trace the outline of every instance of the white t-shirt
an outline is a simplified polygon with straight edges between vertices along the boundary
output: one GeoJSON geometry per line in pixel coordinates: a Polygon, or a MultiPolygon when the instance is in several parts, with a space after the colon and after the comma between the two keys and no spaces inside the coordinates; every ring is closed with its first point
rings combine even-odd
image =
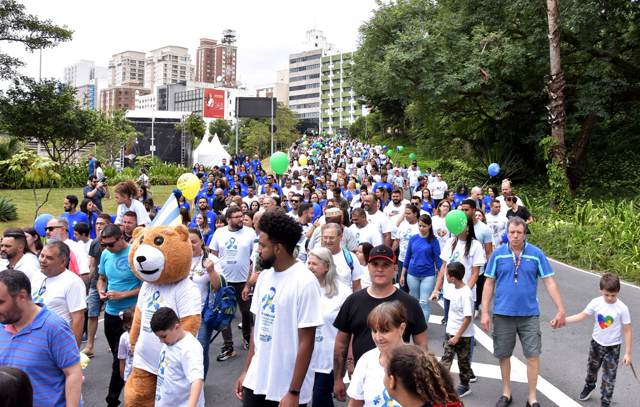
{"type": "Polygon", "coordinates": [[[128,211],[132,211],[136,213],[137,225],[146,225],[151,222],[148,213],[145,208],[143,203],[136,199],[132,199],[130,208],[123,204],[119,204],[117,210],[115,224],[120,225],[122,224],[124,214],[128,211]]]}
{"type": "MultiPolygon", "coordinates": [[[[288,393],[299,345],[297,332],[298,328],[317,327],[324,323],[320,309],[321,290],[316,277],[301,262],[297,262],[287,270],[277,272],[272,268],[263,271],[257,281],[251,305],[251,311],[255,316],[255,324],[253,334],[255,352],[242,385],[253,390],[254,394],[265,395],[267,400],[279,401],[288,393]]],[[[300,391],[300,404],[309,403],[311,399],[314,376],[314,369],[308,369],[300,391]]]]}
{"type": "Polygon", "coordinates": [[[406,205],[410,203],[406,200],[401,200],[399,207],[394,206],[393,202],[391,202],[384,208],[383,213],[385,215],[389,218],[394,225],[396,225],[399,218],[404,214],[406,205]]]}
{"type": "Polygon", "coordinates": [[[429,187],[431,192],[432,198],[435,200],[440,200],[444,198],[444,195],[448,188],[448,184],[444,181],[440,181],[434,180],[430,185],[429,187]]]}
{"type": "Polygon", "coordinates": [[[85,284],[79,276],[68,270],[64,270],[63,272],[54,277],[45,277],[39,286],[32,286],[32,297],[34,302],[38,304],[44,304],[48,309],[61,317],[69,324],[71,323],[71,313],[86,309],[86,298],[85,294],[86,290],[85,284]]]}
{"type": "MultiPolygon", "coordinates": [[[[46,276],[40,272],[40,264],[38,258],[34,254],[30,253],[25,253],[19,261],[15,265],[14,269],[18,270],[24,273],[29,279],[33,291],[33,287],[39,287],[43,280],[46,276]]],[[[0,259],[0,271],[7,269],[9,263],[7,259],[0,259]]]]}
{"type": "Polygon", "coordinates": [[[508,220],[505,216],[499,213],[498,215],[494,215],[490,213],[485,214],[487,225],[491,230],[492,234],[492,241],[494,249],[499,247],[503,244],[502,241],[502,234],[506,231],[506,227],[508,220]]]}
{"type": "Polygon", "coordinates": [[[363,354],[356,364],[347,393],[349,397],[355,400],[364,400],[364,407],[402,407],[388,393],[384,385],[383,379],[385,375],[384,367],[380,363],[380,352],[377,347],[363,354]]]}
{"type": "Polygon", "coordinates": [[[323,294],[320,301],[320,308],[324,324],[316,329],[315,344],[312,359],[310,366],[314,371],[322,373],[330,373],[333,369],[333,354],[335,341],[337,334],[337,329],[333,325],[340,308],[346,299],[351,293],[351,288],[338,281],[337,283],[338,289],[338,293],[329,299],[324,292],[324,288],[321,287],[323,294]]]}
{"type": "Polygon", "coordinates": [[[382,244],[382,236],[379,229],[376,224],[370,222],[366,226],[362,228],[358,228],[356,224],[352,224],[347,228],[352,231],[355,237],[359,244],[365,242],[369,242],[374,247],[382,244]]]}
{"type": "Polygon", "coordinates": [[[336,268],[337,276],[340,282],[346,285],[347,287],[352,288],[352,282],[359,280],[362,278],[363,271],[361,266],[355,253],[349,252],[351,255],[353,266],[353,271],[349,266],[345,257],[345,253],[341,249],[338,253],[333,255],[333,260],[335,264],[336,268]]]}
{"type": "Polygon", "coordinates": [[[411,224],[407,221],[403,220],[397,229],[394,238],[399,240],[399,250],[398,261],[404,261],[410,238],[414,235],[419,233],[419,226],[418,222],[411,224]]]}
{"type": "MultiPolygon", "coordinates": [[[[464,321],[465,316],[473,318],[475,307],[475,302],[473,298],[472,290],[466,285],[458,289],[454,288],[450,294],[450,304],[448,317],[448,321],[446,327],[446,333],[452,335],[456,334],[464,321]]],[[[474,326],[472,321],[461,336],[466,337],[470,337],[474,336],[474,326]]]]}
{"type": "Polygon", "coordinates": [[[446,229],[445,219],[439,216],[432,216],[432,227],[435,235],[438,241],[440,248],[441,253],[444,246],[451,236],[451,235],[447,228],[446,229]]]}
{"type": "Polygon", "coordinates": [[[242,201],[248,205],[250,208],[251,203],[255,201],[259,202],[259,201],[258,197],[254,195],[253,197],[246,196],[242,198],[242,201]]]}
{"type": "Polygon", "coordinates": [[[230,231],[228,226],[216,230],[211,240],[209,247],[218,253],[220,260],[219,264],[224,276],[228,282],[246,282],[248,277],[252,249],[256,235],[254,229],[246,227],[236,231],[230,231]]]}
{"type": "MultiPolygon", "coordinates": [[[[189,398],[192,384],[196,379],[204,380],[203,348],[197,339],[190,333],[186,332],[184,337],[173,345],[163,345],[160,353],[156,388],[155,407],[171,407],[186,406],[189,398]]],[[[204,407],[205,403],[203,390],[202,389],[196,406],[204,407]]]]}
{"type": "Polygon", "coordinates": [[[370,223],[373,223],[378,229],[382,237],[385,233],[389,233],[393,234],[396,228],[395,224],[393,224],[391,220],[382,212],[379,210],[371,216],[367,211],[366,216],[370,223]]]}
{"type": "Polygon", "coordinates": [[[123,379],[126,381],[132,369],[133,355],[131,350],[129,332],[125,331],[121,336],[119,341],[118,352],[117,356],[119,360],[125,360],[125,366],[124,375],[123,379]]]}
{"type": "Polygon", "coordinates": [[[133,366],[157,375],[159,358],[162,345],[157,336],[151,331],[150,320],[157,309],[161,307],[168,307],[174,310],[180,319],[192,315],[200,315],[202,310],[199,290],[191,280],[187,278],[176,283],[159,285],[143,281],[138,297],[136,307],[141,311],[141,323],[139,337],[135,349],[133,366]]]}
{"type": "Polygon", "coordinates": [[[89,274],[90,272],[89,267],[88,252],[85,251],[85,247],[83,243],[77,242],[67,238],[64,242],[74,254],[76,258],[79,270],[79,275],[89,274]]]}
{"type": "MultiPolygon", "coordinates": [[[[198,288],[200,293],[201,303],[201,309],[203,308],[207,296],[209,292],[209,287],[210,281],[209,276],[206,269],[202,265],[203,261],[202,256],[192,257],[192,262],[190,270],[189,277],[195,284],[198,288]]],[[[218,258],[212,254],[209,254],[209,258],[214,264],[214,268],[218,273],[219,271],[215,265],[218,261],[218,258]]]]}
{"type": "MultiPolygon", "coordinates": [[[[465,251],[465,241],[459,240],[456,245],[455,250],[452,250],[452,245],[456,238],[455,236],[449,239],[445,244],[440,258],[448,264],[456,261],[462,263],[465,268],[465,274],[463,280],[466,284],[471,276],[472,272],[472,267],[476,266],[481,267],[486,263],[486,253],[480,242],[474,239],[472,242],[468,257],[464,255],[465,251]]],[[[452,291],[456,289],[453,284],[447,282],[445,277],[443,284],[443,297],[450,300],[452,291]]],[[[476,291],[472,289],[473,300],[476,301],[476,291]]]]}
{"type": "Polygon", "coordinates": [[[594,316],[594,326],[592,334],[592,338],[599,344],[603,346],[611,346],[623,343],[623,324],[631,324],[629,309],[619,298],[614,304],[607,304],[602,296],[593,299],[585,308],[583,312],[594,316]]]}

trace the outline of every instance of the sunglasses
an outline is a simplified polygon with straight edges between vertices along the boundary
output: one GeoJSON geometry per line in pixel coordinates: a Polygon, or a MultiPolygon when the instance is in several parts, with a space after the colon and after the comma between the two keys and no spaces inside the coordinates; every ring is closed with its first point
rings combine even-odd
{"type": "Polygon", "coordinates": [[[64,226],[48,226],[50,227],[45,227],[45,231],[50,232],[58,228],[64,228],[64,226]]]}
{"type": "Polygon", "coordinates": [[[113,248],[118,241],[119,239],[113,242],[104,243],[102,242],[100,243],[101,247],[109,248],[113,248]]]}

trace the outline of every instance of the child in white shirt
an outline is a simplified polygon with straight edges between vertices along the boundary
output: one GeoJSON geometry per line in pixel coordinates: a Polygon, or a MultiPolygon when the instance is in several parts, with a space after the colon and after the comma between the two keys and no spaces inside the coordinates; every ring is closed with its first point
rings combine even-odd
{"type": "Polygon", "coordinates": [[[446,274],[447,282],[454,285],[454,289],[450,294],[450,304],[448,312],[448,321],[446,327],[446,339],[444,343],[444,353],[441,362],[445,368],[450,369],[453,359],[457,355],[460,374],[460,383],[456,389],[459,397],[461,398],[471,393],[469,385],[473,373],[471,369],[471,344],[474,337],[474,327],[472,323],[475,304],[472,291],[464,282],[465,268],[461,262],[450,262],[446,268],[446,274]]]}
{"type": "Polygon", "coordinates": [[[178,406],[197,407],[205,407],[203,390],[204,377],[203,349],[199,342],[191,333],[184,331],[176,314],[170,307],[160,307],[151,318],[150,325],[151,329],[163,345],[161,349],[156,388],[155,407],[174,407],[178,406]]]}
{"type": "Polygon", "coordinates": [[[620,289],[620,282],[618,276],[612,273],[604,273],[600,280],[600,291],[602,295],[590,301],[583,311],[579,313],[566,318],[566,324],[580,321],[592,316],[594,317],[594,325],[588,360],[588,369],[584,387],[578,398],[582,401],[588,400],[596,386],[598,370],[602,365],[601,406],[606,407],[610,406],[615,384],[616,376],[622,342],[624,337],[625,351],[623,358],[623,364],[627,365],[631,364],[632,337],[630,316],[628,308],[618,297],[620,289]]]}
{"type": "Polygon", "coordinates": [[[120,312],[120,317],[122,320],[125,331],[120,337],[117,356],[119,360],[120,368],[120,374],[123,380],[126,381],[132,369],[133,353],[131,348],[129,334],[133,319],[133,313],[131,309],[120,312]]]}

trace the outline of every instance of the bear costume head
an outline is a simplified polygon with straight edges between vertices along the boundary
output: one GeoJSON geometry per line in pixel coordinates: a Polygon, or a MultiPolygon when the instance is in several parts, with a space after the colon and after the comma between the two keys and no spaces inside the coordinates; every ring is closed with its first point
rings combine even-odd
{"type": "Polygon", "coordinates": [[[192,259],[192,247],[190,242],[188,229],[182,224],[174,227],[162,226],[147,228],[139,227],[134,230],[131,242],[131,247],[129,255],[129,261],[132,271],[140,280],[156,284],[168,284],[178,282],[188,277],[192,259]]]}

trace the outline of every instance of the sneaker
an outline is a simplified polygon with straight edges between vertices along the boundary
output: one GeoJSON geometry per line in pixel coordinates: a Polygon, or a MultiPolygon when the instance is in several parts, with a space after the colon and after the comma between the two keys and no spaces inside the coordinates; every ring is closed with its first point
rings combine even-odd
{"type": "Polygon", "coordinates": [[[578,400],[583,401],[584,401],[588,400],[591,396],[596,387],[596,385],[591,385],[585,384],[584,388],[583,389],[578,397],[578,400]]]}
{"type": "Polygon", "coordinates": [[[462,384],[459,384],[456,389],[456,391],[458,394],[459,398],[462,398],[470,394],[471,392],[470,387],[462,384]]]}
{"type": "Polygon", "coordinates": [[[249,350],[249,341],[248,341],[245,339],[243,339],[243,343],[242,348],[245,350],[249,350]]]}
{"type": "Polygon", "coordinates": [[[469,380],[470,383],[475,383],[479,380],[478,379],[475,375],[476,374],[472,374],[472,375],[469,380]]]}
{"type": "Polygon", "coordinates": [[[224,347],[221,351],[219,355],[217,356],[216,360],[221,362],[232,358],[236,356],[236,354],[233,348],[231,347],[224,347]]]}
{"type": "Polygon", "coordinates": [[[526,407],[541,407],[539,402],[536,401],[531,404],[527,400],[526,407]]]}
{"type": "Polygon", "coordinates": [[[510,396],[508,397],[504,395],[501,395],[497,401],[495,405],[495,407],[505,407],[509,406],[512,402],[512,397],[510,396]]]}

